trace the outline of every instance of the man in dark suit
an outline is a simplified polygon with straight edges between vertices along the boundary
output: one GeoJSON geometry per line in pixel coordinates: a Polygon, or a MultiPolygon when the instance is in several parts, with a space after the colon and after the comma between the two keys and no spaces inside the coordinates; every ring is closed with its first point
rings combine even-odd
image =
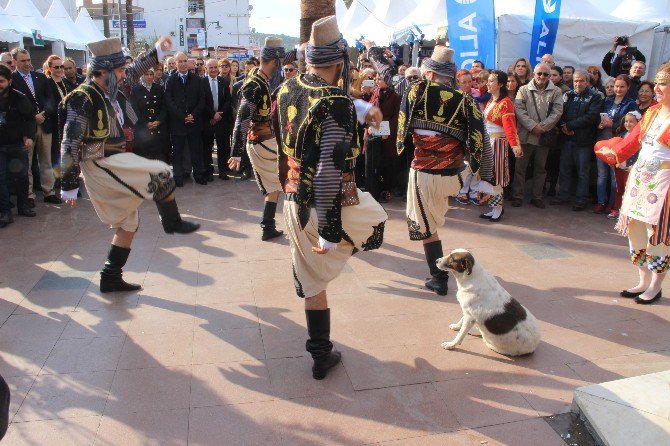
{"type": "MultiPolygon", "coordinates": [[[[36,72],[32,69],[31,58],[28,50],[17,48],[11,52],[17,69],[12,75],[12,86],[28,97],[34,105],[37,130],[34,142],[34,148],[28,153],[30,166],[32,166],[33,152],[37,153],[37,159],[39,163],[40,184],[44,195],[44,201],[55,204],[60,204],[61,200],[55,193],[54,186],[56,182],[51,160],[51,138],[55,123],[53,118],[56,112],[56,102],[54,98],[52,89],[48,86],[48,79],[44,74],[36,72]]],[[[34,207],[33,175],[29,167],[29,205],[34,207]]]]}
{"type": "Polygon", "coordinates": [[[199,184],[206,186],[207,182],[203,175],[202,145],[203,115],[205,107],[205,92],[203,80],[188,70],[188,57],[183,53],[179,52],[174,55],[177,63],[177,72],[171,75],[166,84],[165,97],[165,103],[168,109],[170,131],[173,149],[173,166],[176,185],[182,188],[184,175],[183,162],[183,151],[187,143],[195,181],[199,184]]]}
{"type": "Polygon", "coordinates": [[[205,88],[206,96],[206,102],[203,127],[203,150],[205,177],[208,181],[212,181],[214,172],[212,152],[214,140],[216,140],[217,148],[217,163],[220,180],[228,180],[227,165],[230,154],[230,141],[233,125],[232,103],[230,85],[220,77],[216,59],[210,59],[206,64],[205,88]]]}
{"type": "Polygon", "coordinates": [[[63,62],[64,75],[69,81],[73,83],[77,86],[81,84],[85,81],[85,76],[81,75],[77,71],[76,65],[73,59],[69,58],[65,58],[63,62]]]}

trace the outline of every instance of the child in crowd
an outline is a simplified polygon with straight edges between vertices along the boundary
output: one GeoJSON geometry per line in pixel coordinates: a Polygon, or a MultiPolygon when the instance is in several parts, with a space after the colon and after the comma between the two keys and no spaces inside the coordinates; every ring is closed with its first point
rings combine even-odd
{"type": "MultiPolygon", "coordinates": [[[[463,172],[463,185],[455,199],[461,204],[466,205],[470,204],[481,205],[477,190],[476,192],[477,181],[474,177],[469,169],[463,172]]],[[[469,95],[474,98],[479,97],[479,90],[474,87],[476,83],[474,82],[472,73],[467,70],[462,69],[457,72],[456,77],[458,88],[461,92],[469,95]]]]}
{"type": "MultiPolygon", "coordinates": [[[[627,160],[621,165],[615,168],[615,172],[616,190],[614,203],[611,211],[606,217],[610,219],[617,219],[619,215],[619,211],[622,203],[622,199],[625,189],[629,173],[638,157],[638,152],[627,160]]],[[[638,111],[631,111],[626,114],[621,124],[617,130],[617,136],[624,138],[633,130],[642,117],[638,111]]]]}
{"type": "Polygon", "coordinates": [[[490,72],[487,70],[482,70],[476,75],[474,83],[474,88],[477,90],[478,94],[475,98],[475,102],[477,102],[480,109],[483,113],[485,104],[491,99],[491,95],[488,91],[487,83],[490,72]]]}

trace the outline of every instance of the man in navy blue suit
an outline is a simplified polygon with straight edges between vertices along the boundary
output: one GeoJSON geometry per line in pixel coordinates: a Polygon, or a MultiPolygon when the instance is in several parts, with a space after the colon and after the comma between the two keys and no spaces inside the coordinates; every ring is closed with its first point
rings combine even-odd
{"type": "Polygon", "coordinates": [[[205,177],[208,181],[212,181],[214,172],[212,154],[214,141],[216,140],[217,148],[217,155],[218,175],[221,180],[228,180],[227,165],[230,154],[230,139],[234,123],[232,109],[232,99],[230,85],[220,75],[216,59],[209,59],[206,64],[206,74],[203,79],[205,84],[205,97],[206,101],[203,128],[203,154],[205,177]]]}

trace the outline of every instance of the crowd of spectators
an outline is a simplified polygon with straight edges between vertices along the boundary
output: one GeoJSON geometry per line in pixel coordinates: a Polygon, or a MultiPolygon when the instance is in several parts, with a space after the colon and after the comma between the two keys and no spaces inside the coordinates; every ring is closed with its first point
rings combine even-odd
{"type": "MultiPolygon", "coordinates": [[[[513,207],[523,206],[528,179],[532,181],[530,203],[537,208],[545,208],[544,196],[549,196],[552,206],[573,202],[572,210],[581,211],[592,205],[594,212],[617,218],[625,169],[614,169],[593,157],[594,142],[629,132],[632,124],[654,103],[654,83],[644,79],[646,72],[645,57],[624,38],[616,37],[611,52],[605,55],[600,66],[590,65],[583,68],[560,64],[560,55],[545,54],[534,68],[526,58],[519,58],[506,71],[503,95],[513,101],[521,150],[509,156],[509,183],[504,192],[513,207]]],[[[253,57],[241,65],[237,60],[192,58],[183,53],[176,53],[145,74],[137,85],[124,85],[121,108],[124,114],[124,126],[131,136],[133,151],[143,156],[172,163],[177,187],[192,179],[203,187],[216,178],[227,181],[235,173],[228,171],[232,134],[241,86],[246,74],[260,62],[253,57]]],[[[51,55],[40,66],[23,48],[0,54],[0,197],[0,228],[13,221],[11,207],[17,207],[18,216],[34,217],[36,193],[40,193],[44,202],[59,205],[59,171],[62,125],[58,118],[58,105],[63,98],[85,80],[85,67],[78,68],[72,59],[51,55]],[[10,201],[10,191],[16,195],[16,205],[10,201]]],[[[357,183],[381,202],[405,199],[411,153],[397,154],[395,141],[401,98],[408,85],[421,78],[421,68],[405,65],[389,50],[385,54],[397,69],[391,79],[377,72],[364,50],[350,68],[352,97],[365,100],[380,108],[387,123],[382,130],[360,129],[363,152],[357,164],[357,183]]],[[[458,71],[453,87],[461,90],[478,103],[482,111],[491,98],[487,85],[500,77],[476,60],[470,69],[458,71]]],[[[483,205],[490,197],[477,192],[476,178],[466,177],[456,200],[462,204],[483,205]]],[[[247,157],[242,162],[239,180],[251,178],[251,166],[247,157]]],[[[298,65],[291,63],[282,66],[285,79],[299,74],[298,65]]]]}

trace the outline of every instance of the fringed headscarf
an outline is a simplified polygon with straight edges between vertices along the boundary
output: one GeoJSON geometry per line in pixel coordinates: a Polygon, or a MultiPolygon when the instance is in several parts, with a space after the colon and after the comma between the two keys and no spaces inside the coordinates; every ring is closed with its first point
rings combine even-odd
{"type": "Polygon", "coordinates": [[[109,71],[108,84],[108,94],[111,99],[116,100],[118,89],[118,80],[113,70],[117,68],[125,65],[125,56],[123,52],[120,52],[103,56],[94,56],[91,60],[90,65],[90,69],[96,71],[109,71]]]}
{"type": "Polygon", "coordinates": [[[275,69],[269,81],[270,86],[270,90],[273,91],[280,85],[283,80],[282,73],[282,61],[285,56],[285,49],[282,47],[264,47],[261,51],[261,58],[267,60],[275,60],[275,69]]]}
{"type": "Polygon", "coordinates": [[[343,61],[343,71],[342,75],[343,79],[343,89],[347,95],[349,94],[350,82],[350,65],[347,41],[343,38],[340,39],[330,44],[324,45],[313,45],[310,43],[307,44],[306,53],[306,63],[314,67],[324,67],[334,65],[343,61]]]}

